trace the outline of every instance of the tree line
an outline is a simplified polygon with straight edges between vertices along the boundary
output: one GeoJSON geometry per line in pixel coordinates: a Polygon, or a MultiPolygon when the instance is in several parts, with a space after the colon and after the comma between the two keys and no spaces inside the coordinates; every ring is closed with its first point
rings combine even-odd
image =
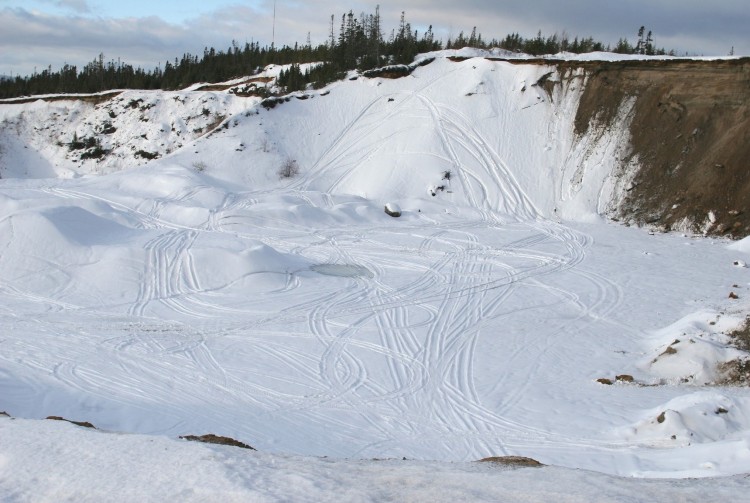
{"type": "Polygon", "coordinates": [[[150,70],[132,66],[119,60],[106,61],[102,53],[82,68],[66,64],[57,72],[50,67],[30,75],[0,80],[0,98],[63,93],[92,93],[115,89],[151,89],[176,90],[201,82],[220,82],[256,73],[269,64],[292,65],[280,75],[278,82],[287,92],[302,89],[309,85],[320,87],[341,77],[349,70],[368,70],[386,65],[411,63],[417,54],[436,50],[469,47],[488,49],[494,47],[533,55],[552,54],[564,51],[575,53],[609,51],[627,54],[667,54],[663,49],[656,49],[651,31],[645,36],[645,28],[641,26],[635,45],[623,38],[613,48],[591,38],[581,38],[555,34],[545,37],[540,30],[535,37],[525,38],[514,32],[501,39],[485,40],[475,27],[468,36],[462,32],[444,43],[435,37],[431,26],[422,33],[412,27],[402,11],[399,26],[384,36],[379,7],[372,13],[355,16],[351,10],[339,19],[331,15],[330,29],[326,42],[313,46],[308,40],[304,45],[262,46],[257,42],[245,43],[242,47],[234,40],[226,50],[205,47],[202,55],[185,54],[150,70]],[[302,71],[301,66],[306,63],[318,63],[302,71]]]}

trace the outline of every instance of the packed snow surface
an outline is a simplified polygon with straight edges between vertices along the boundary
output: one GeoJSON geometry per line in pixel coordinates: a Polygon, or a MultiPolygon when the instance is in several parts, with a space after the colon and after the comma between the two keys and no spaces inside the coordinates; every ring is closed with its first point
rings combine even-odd
{"type": "MultiPolygon", "coordinates": [[[[615,158],[627,151],[629,103],[625,101],[615,127],[577,139],[572,124],[584,76],[568,75],[551,95],[535,83],[555,68],[472,59],[457,63],[440,57],[404,79],[350,79],[265,109],[255,99],[208,92],[142,93],[114,102],[119,114],[138,109],[137,117],[118,123],[110,147],[118,154],[98,163],[81,162],[54,141],[69,142],[74,129],[93,134],[103,105],[64,101],[1,106],[0,165],[0,409],[22,419],[60,415],[107,430],[172,437],[209,432],[236,438],[265,452],[244,459],[217,448],[181,445],[167,439],[127,436],[128,450],[166,449],[170,454],[144,456],[163,467],[167,458],[229,458],[226,478],[271,462],[290,467],[291,460],[266,453],[358,459],[389,458],[460,462],[501,455],[528,456],[550,465],[647,478],[709,477],[750,472],[750,394],[746,388],[711,386],[722,378],[716,366],[744,356],[728,346],[726,334],[743,323],[750,272],[734,262],[748,260],[749,246],[690,236],[656,234],[603,222],[628,180],[628,173],[615,174],[615,158]],[[159,152],[164,157],[135,168],[127,151],[159,152]],[[279,175],[279,166],[293,158],[301,172],[289,179],[279,175]],[[400,219],[383,213],[388,202],[402,210],[400,219]],[[140,116],[167,121],[157,128],[140,116]],[[213,130],[206,129],[213,116],[223,117],[213,130]]],[[[8,441],[31,429],[52,439],[61,436],[65,450],[101,437],[101,448],[121,437],[74,432],[73,427],[4,419],[0,424],[0,470],[11,470],[24,448],[8,441]]],[[[313,468],[297,482],[313,474],[366,472],[389,479],[392,467],[311,460],[313,468]]],[[[491,470],[460,465],[465,480],[482,481],[491,470]]],[[[587,475],[544,468],[551,483],[587,475]]],[[[419,481],[439,465],[415,464],[409,466],[419,481]]],[[[516,473],[519,488],[539,480],[533,475],[500,471],[501,478],[516,473]]]]}

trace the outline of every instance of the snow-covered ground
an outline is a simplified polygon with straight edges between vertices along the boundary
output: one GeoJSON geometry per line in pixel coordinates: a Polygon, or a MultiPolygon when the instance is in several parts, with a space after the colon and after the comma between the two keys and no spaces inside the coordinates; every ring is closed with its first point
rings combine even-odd
{"type": "Polygon", "coordinates": [[[680,479],[660,480],[616,477],[594,472],[556,467],[520,468],[491,463],[466,463],[402,460],[340,460],[269,454],[224,446],[216,446],[154,436],[102,433],[55,421],[11,420],[0,418],[0,500],[17,502],[33,501],[118,502],[202,502],[206,501],[247,502],[293,501],[298,502],[470,502],[485,501],[562,502],[742,501],[746,497],[748,484],[745,475],[700,480],[680,479]]]}
{"type": "Polygon", "coordinates": [[[221,91],[129,92],[102,104],[60,101],[0,106],[0,369],[0,409],[20,419],[59,415],[110,431],[153,435],[110,435],[51,422],[0,419],[0,489],[18,500],[71,497],[102,481],[88,499],[120,499],[106,490],[118,470],[132,470],[134,480],[148,480],[154,492],[124,493],[126,500],[145,494],[197,500],[228,478],[226,495],[318,500],[316,493],[340,488],[354,477],[352,499],[397,499],[396,486],[425,501],[464,488],[463,499],[512,497],[517,489],[534,501],[567,487],[617,499],[624,493],[663,495],[682,487],[688,499],[741,490],[745,479],[633,482],[600,474],[648,478],[715,477],[750,473],[750,393],[747,388],[719,386],[718,364],[746,356],[728,347],[726,334],[743,323],[748,304],[750,246],[678,234],[660,235],[603,221],[633,176],[617,162],[627,154],[631,103],[624,103],[614,127],[576,139],[572,128],[584,75],[555,75],[553,67],[471,59],[456,63],[440,57],[403,79],[350,79],[264,109],[257,98],[240,98],[221,91]],[[115,152],[103,161],[80,161],[64,143],[101,132],[108,117],[115,130],[105,147],[115,152]],[[261,454],[184,444],[173,437],[210,432],[233,437],[258,448],[261,454]],[[500,470],[463,462],[499,455],[527,456],[558,468],[500,470]],[[86,459],[108,459],[71,483],[66,459],[86,459]],[[442,463],[337,461],[292,456],[361,460],[403,457],[442,463]],[[159,152],[162,157],[136,168],[137,151],[159,152]],[[280,179],[279,168],[294,160],[299,174],[280,179]],[[561,82],[550,95],[536,82],[546,77],[561,82]],[[153,466],[175,466],[158,475],[163,487],[153,481],[153,466]],[[394,219],[382,210],[389,204],[403,213],[394,219]]]}

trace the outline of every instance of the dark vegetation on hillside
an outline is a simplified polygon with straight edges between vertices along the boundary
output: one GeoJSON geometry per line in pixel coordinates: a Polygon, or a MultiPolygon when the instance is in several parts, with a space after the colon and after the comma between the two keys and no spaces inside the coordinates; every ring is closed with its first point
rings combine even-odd
{"type": "Polygon", "coordinates": [[[206,47],[202,56],[187,53],[151,70],[137,68],[120,61],[105,61],[103,53],[81,69],[67,63],[57,72],[50,67],[30,76],[0,80],[0,99],[41,94],[70,93],[91,93],[114,89],[180,89],[199,82],[220,82],[257,73],[268,64],[293,65],[279,78],[279,84],[289,91],[302,89],[310,85],[318,87],[339,79],[349,70],[368,70],[386,65],[411,63],[417,54],[436,50],[467,47],[484,48],[500,48],[534,55],[551,54],[563,51],[578,53],[597,51],[610,51],[622,53],[664,54],[664,50],[656,50],[650,31],[647,36],[642,26],[638,33],[638,40],[634,45],[622,38],[615,47],[606,46],[590,37],[570,39],[566,34],[544,37],[540,31],[534,38],[524,38],[517,33],[509,34],[503,39],[485,40],[475,27],[467,37],[462,31],[456,38],[445,43],[434,38],[431,25],[424,33],[412,29],[403,12],[398,27],[386,38],[383,33],[379,8],[372,14],[360,14],[358,18],[352,12],[342,15],[338,29],[335,16],[331,16],[330,33],[326,43],[315,46],[310,44],[278,47],[270,46],[261,47],[259,43],[247,43],[242,47],[234,41],[225,51],[206,47]],[[299,65],[314,62],[322,63],[304,72],[299,65]]]}

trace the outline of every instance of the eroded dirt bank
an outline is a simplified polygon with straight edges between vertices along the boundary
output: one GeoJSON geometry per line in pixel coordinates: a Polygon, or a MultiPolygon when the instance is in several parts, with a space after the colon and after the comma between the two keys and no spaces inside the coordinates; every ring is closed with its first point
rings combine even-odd
{"type": "Polygon", "coordinates": [[[679,60],[673,61],[559,62],[558,67],[563,79],[573,74],[572,69],[584,68],[586,84],[575,120],[576,133],[582,134],[595,125],[606,128],[614,118],[621,103],[630,96],[636,98],[630,130],[632,149],[628,157],[622,159],[623,167],[636,155],[640,167],[626,196],[620,203],[616,217],[625,221],[652,225],[667,230],[689,230],[738,238],[750,235],[750,57],[736,60],[696,61],[679,60]]]}

